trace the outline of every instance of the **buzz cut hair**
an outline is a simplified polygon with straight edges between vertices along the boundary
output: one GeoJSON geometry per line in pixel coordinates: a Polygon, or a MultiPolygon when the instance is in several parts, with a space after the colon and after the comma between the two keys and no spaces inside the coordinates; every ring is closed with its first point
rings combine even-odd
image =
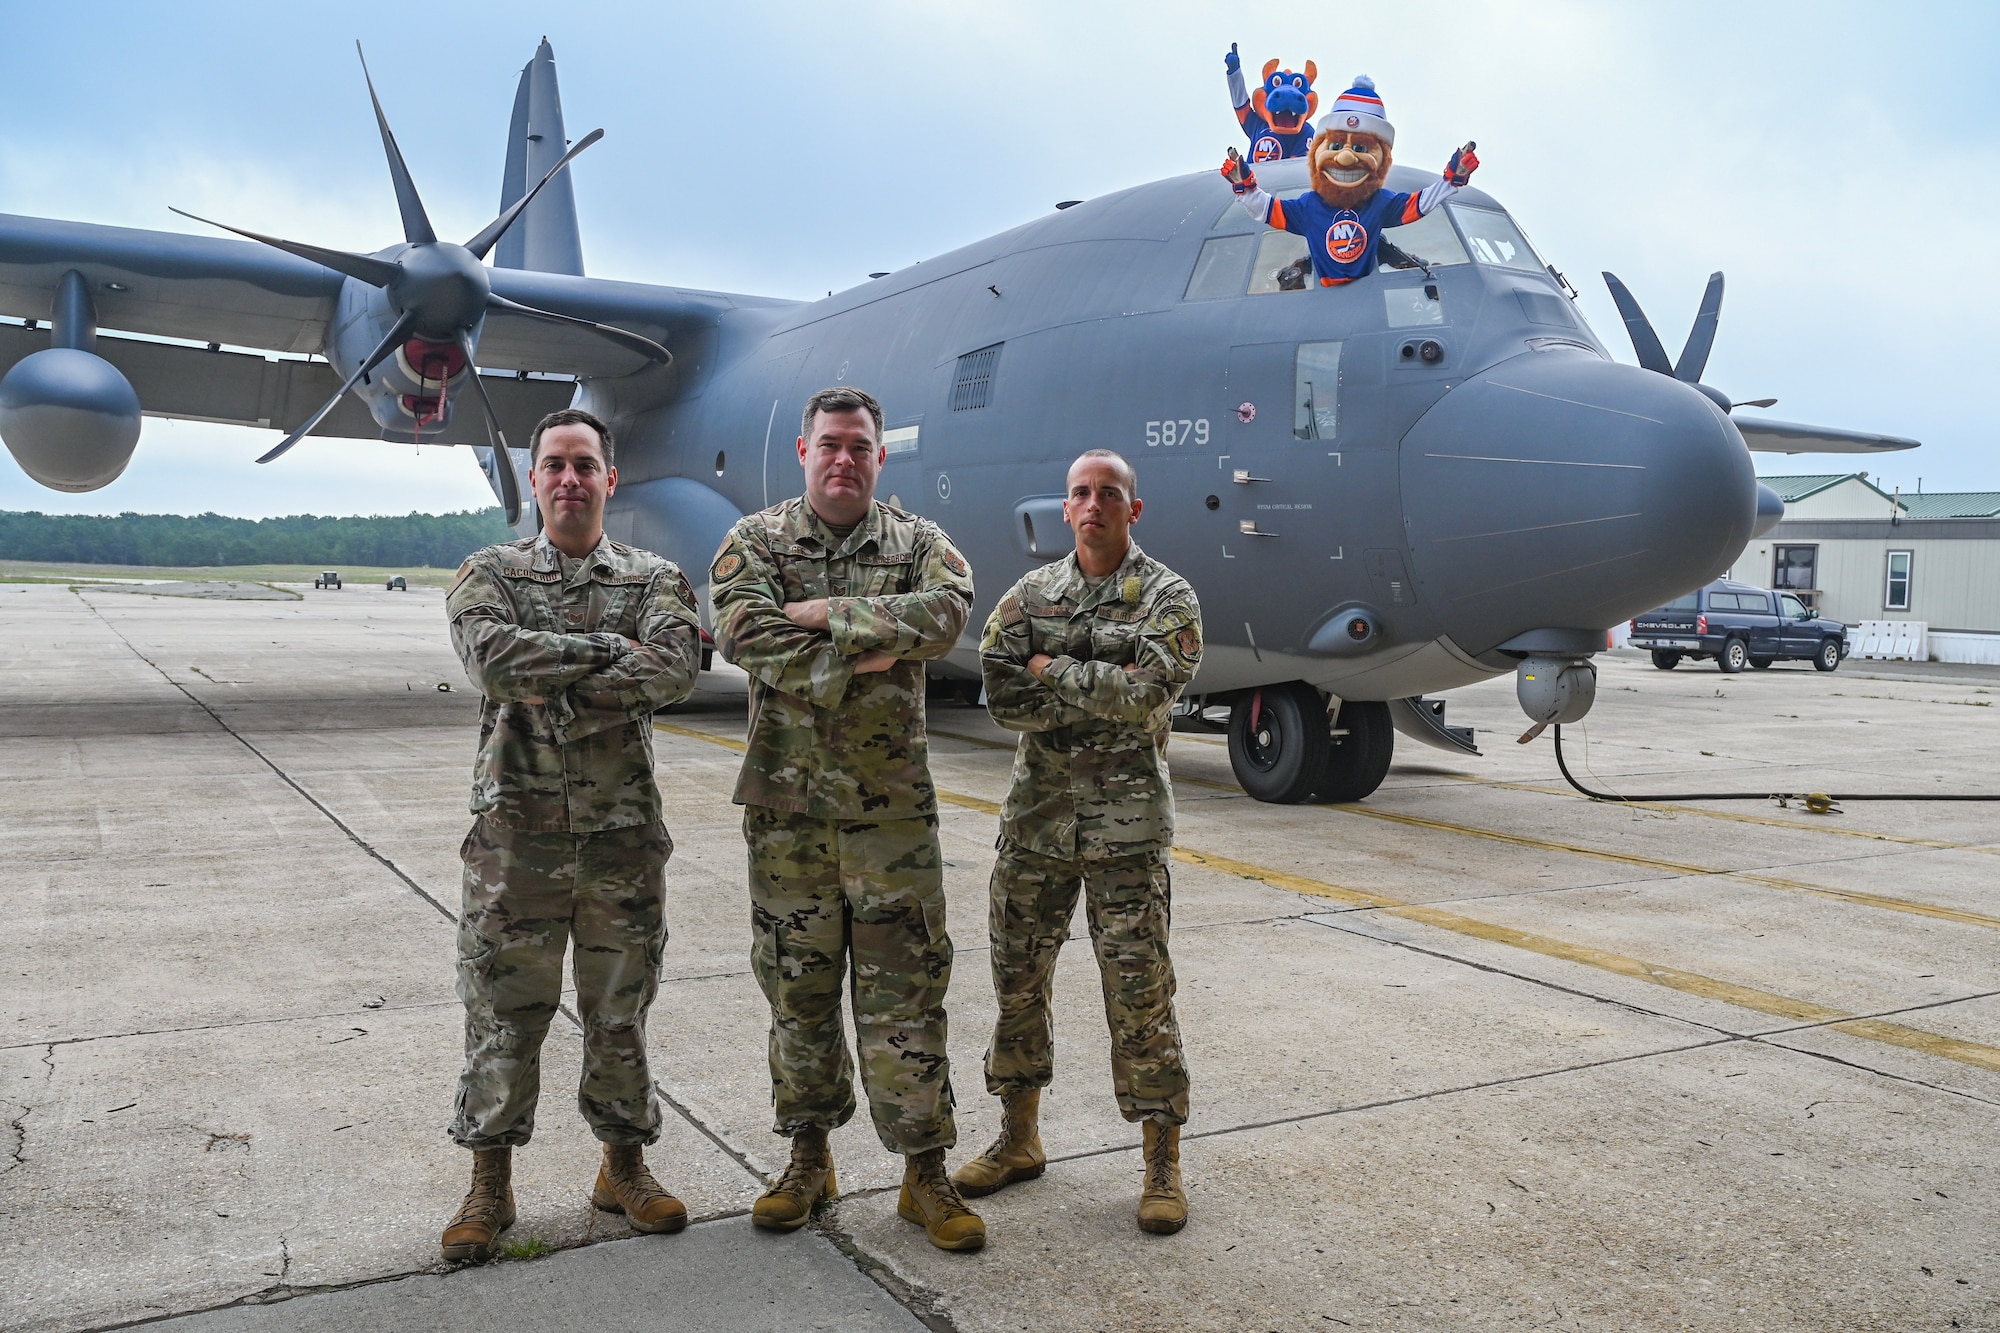
{"type": "Polygon", "coordinates": [[[865,410],[873,421],[876,440],[879,446],[884,432],[884,412],[878,400],[864,390],[849,386],[832,386],[820,390],[811,395],[806,402],[802,414],[801,439],[811,441],[815,417],[822,412],[844,412],[865,410]]]}
{"type": "Polygon", "coordinates": [[[531,433],[529,444],[531,469],[534,464],[541,438],[547,430],[566,425],[583,425],[593,430],[598,436],[606,468],[615,466],[613,434],[607,424],[593,413],[578,408],[568,408],[549,413],[538,422],[531,433]]]}
{"type": "Polygon", "coordinates": [[[1127,500],[1137,498],[1138,492],[1136,470],[1131,463],[1116,451],[1106,448],[1093,448],[1079,455],[1071,465],[1072,469],[1078,464],[1088,461],[1107,461],[1122,473],[1127,490],[1127,500]]]}

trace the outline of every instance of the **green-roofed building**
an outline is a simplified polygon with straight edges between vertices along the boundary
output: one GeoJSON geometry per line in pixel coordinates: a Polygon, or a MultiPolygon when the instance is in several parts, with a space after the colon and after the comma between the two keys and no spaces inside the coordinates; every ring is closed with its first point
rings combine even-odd
{"type": "Polygon", "coordinates": [[[1759,479],[1786,502],[1785,518],[1770,532],[1752,540],[1728,576],[1745,582],[1792,591],[1824,614],[1851,624],[1871,620],[1907,620],[1927,623],[1933,657],[1947,661],[2000,662],[2000,492],[1886,492],[1865,473],[1763,476],[1759,479]]]}

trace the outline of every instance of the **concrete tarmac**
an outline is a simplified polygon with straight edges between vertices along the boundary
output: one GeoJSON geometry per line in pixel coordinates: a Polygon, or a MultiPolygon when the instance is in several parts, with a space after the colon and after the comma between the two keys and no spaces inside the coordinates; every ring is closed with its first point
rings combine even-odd
{"type": "MultiPolygon", "coordinates": [[[[445,638],[441,591],[357,586],[293,598],[165,598],[47,584],[0,589],[0,1330],[89,1330],[156,1321],[205,1330],[543,1327],[751,1329],[2000,1329],[2000,808],[1976,804],[1854,803],[1832,816],[1752,801],[1623,807],[1583,801],[1561,783],[1547,737],[1526,747],[1508,679],[1453,693],[1450,720],[1479,727],[1482,759],[1400,744],[1388,782],[1357,807],[1266,807],[1240,793],[1219,737],[1179,733],[1171,748],[1179,807],[1173,944],[1195,1102],[1183,1149],[1192,1221],[1170,1239],[1137,1231],[1138,1131],[1115,1113],[1096,971],[1081,931],[1058,965],[1058,1076],[1044,1103],[1048,1175],[979,1202],[993,1239],[980,1254],[941,1254],[894,1214],[899,1168],[861,1116],[834,1136],[845,1197],[794,1237],[760,1236],[744,1215],[786,1147],[771,1131],[763,1003],[750,973],[739,809],[729,802],[745,718],[742,675],[721,667],[656,730],[671,833],[670,940],[650,1041],[671,1114],[651,1161],[697,1222],[683,1236],[638,1238],[587,1202],[597,1149],[574,1110],[577,1029],[552,1028],[536,1141],[516,1156],[520,1213],[506,1261],[457,1269],[436,1261],[437,1234],[464,1189],[468,1159],[443,1136],[460,1054],[452,930],[477,706],[445,638]]],[[[1577,776],[1609,790],[1995,790],[2000,672],[1782,666],[1737,676],[1606,654],[1595,712],[1566,738],[1577,776]]],[[[986,883],[1012,742],[977,709],[937,704],[930,715],[957,963],[950,996],[961,1162],[998,1128],[979,1065],[994,1010],[984,945],[986,883]]]]}

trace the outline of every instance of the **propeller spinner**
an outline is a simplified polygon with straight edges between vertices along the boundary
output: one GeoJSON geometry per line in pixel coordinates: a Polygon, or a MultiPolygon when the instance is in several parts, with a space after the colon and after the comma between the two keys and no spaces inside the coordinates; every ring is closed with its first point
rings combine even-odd
{"type": "Polygon", "coordinates": [[[495,411],[473,363],[479,333],[488,311],[495,310],[586,328],[659,364],[671,362],[671,354],[660,344],[622,328],[517,303],[493,293],[485,257],[539,193],[573,159],[604,136],[601,128],[584,136],[526,193],[463,245],[439,241],[367,72],[364,54],[361,62],[392,178],[407,246],[392,260],[273,237],[217,222],[175,208],[170,211],[293,254],[383,290],[398,317],[380,342],[317,412],[257,461],[265,464],[283,455],[322,422],[340,400],[410,337],[457,350],[470,370],[496,456],[497,472],[509,524],[518,522],[521,509],[519,486],[495,411]]]}

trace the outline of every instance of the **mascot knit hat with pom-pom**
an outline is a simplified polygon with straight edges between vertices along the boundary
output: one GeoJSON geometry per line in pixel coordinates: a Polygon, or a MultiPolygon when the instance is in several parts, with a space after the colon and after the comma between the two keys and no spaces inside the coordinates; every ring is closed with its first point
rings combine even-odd
{"type": "Polygon", "coordinates": [[[1340,95],[1332,104],[1327,115],[1320,120],[1320,129],[1339,128],[1375,136],[1387,145],[1394,146],[1395,129],[1386,118],[1383,104],[1370,77],[1364,74],[1356,76],[1351,87],[1340,95]]]}

